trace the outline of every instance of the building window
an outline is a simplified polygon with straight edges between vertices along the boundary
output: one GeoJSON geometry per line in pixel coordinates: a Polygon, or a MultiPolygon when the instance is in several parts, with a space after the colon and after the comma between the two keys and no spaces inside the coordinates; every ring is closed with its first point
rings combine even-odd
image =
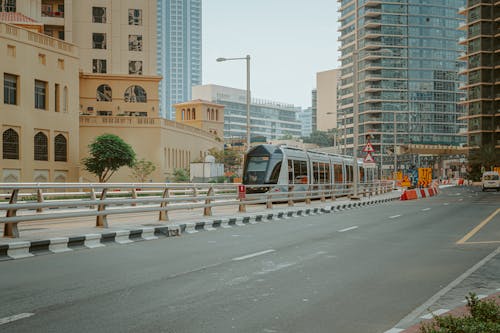
{"type": "Polygon", "coordinates": [[[146,103],[147,101],[147,95],[144,89],[140,86],[135,85],[128,88],[127,88],[125,92],[124,97],[125,102],[134,103],[146,103]]]}
{"type": "Polygon", "coordinates": [[[97,101],[106,102],[111,102],[112,100],[112,90],[110,86],[106,84],[101,84],[103,85],[98,86],[97,91],[97,101]]]}
{"type": "Polygon", "coordinates": [[[54,89],[54,111],[56,112],[60,112],[60,86],[59,84],[55,84],[54,89]]]}
{"type": "Polygon", "coordinates": [[[16,57],[16,46],[12,45],[7,45],[7,55],[12,57],[16,57]]]}
{"type": "Polygon", "coordinates": [[[63,112],[66,113],[68,112],[68,89],[65,85],[63,92],[63,112]]]}
{"type": "Polygon", "coordinates": [[[143,74],[142,65],[143,64],[142,61],[129,61],[129,74],[136,75],[141,75],[143,74]]]}
{"type": "Polygon", "coordinates": [[[41,53],[40,52],[38,56],[39,62],[40,64],[45,65],[46,65],[46,55],[41,53]]]}
{"type": "Polygon", "coordinates": [[[63,162],[67,162],[67,140],[65,136],[61,134],[58,134],[54,139],[54,147],[55,161],[63,162]]]}
{"type": "Polygon", "coordinates": [[[106,49],[106,34],[104,33],[92,33],[92,48],[95,49],[106,49]]]}
{"type": "Polygon", "coordinates": [[[106,60],[102,59],[93,59],[93,73],[107,73],[106,64],[106,60]]]}
{"type": "Polygon", "coordinates": [[[48,140],[47,136],[43,133],[39,132],[35,135],[34,140],[34,160],[39,161],[48,161],[48,140]]]}
{"type": "Polygon", "coordinates": [[[92,22],[95,23],[106,23],[106,8],[104,7],[92,7],[92,22]]]}
{"type": "Polygon", "coordinates": [[[57,63],[57,67],[62,70],[64,70],[65,64],[64,59],[58,59],[57,63]]]}
{"type": "Polygon", "coordinates": [[[142,51],[143,49],[143,40],[142,35],[129,35],[128,39],[129,47],[129,51],[142,51]]]}
{"type": "Polygon", "coordinates": [[[4,131],[2,136],[3,144],[3,159],[10,159],[19,160],[19,137],[18,133],[14,130],[13,129],[9,129],[5,131],[4,131]]]}
{"type": "Polygon", "coordinates": [[[34,93],[35,101],[35,108],[45,110],[46,108],[46,104],[47,86],[47,82],[42,81],[38,80],[35,80],[35,89],[34,93]]]}
{"type": "Polygon", "coordinates": [[[16,0],[0,0],[0,12],[16,12],[16,0]]]}
{"type": "Polygon", "coordinates": [[[18,76],[5,73],[4,74],[4,104],[17,105],[17,92],[18,80],[18,76]]]}
{"type": "Polygon", "coordinates": [[[142,10],[140,9],[129,9],[129,13],[128,15],[129,21],[129,25],[142,25],[142,10]]]}

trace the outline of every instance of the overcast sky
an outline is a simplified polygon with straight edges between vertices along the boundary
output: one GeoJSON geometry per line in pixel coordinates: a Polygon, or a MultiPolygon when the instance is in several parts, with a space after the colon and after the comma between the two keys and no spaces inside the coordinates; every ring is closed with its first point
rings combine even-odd
{"type": "Polygon", "coordinates": [[[293,104],[305,108],[311,105],[311,91],[316,85],[316,72],[336,68],[338,64],[337,0],[252,0],[248,1],[236,0],[203,0],[203,84],[217,84],[246,90],[246,69],[244,60],[218,63],[214,60],[219,57],[243,57],[248,53],[251,57],[251,85],[252,97],[293,104]]]}

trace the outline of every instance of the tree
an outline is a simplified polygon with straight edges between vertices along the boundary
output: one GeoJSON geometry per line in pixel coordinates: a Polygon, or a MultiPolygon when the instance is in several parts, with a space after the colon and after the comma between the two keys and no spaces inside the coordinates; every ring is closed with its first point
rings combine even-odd
{"type": "Polygon", "coordinates": [[[143,158],[135,162],[132,168],[132,177],[138,181],[139,182],[143,183],[145,182],[147,177],[156,170],[156,167],[154,163],[143,158]]]}
{"type": "Polygon", "coordinates": [[[482,174],[482,168],[487,171],[491,170],[495,166],[500,165],[500,159],[495,148],[494,144],[486,144],[477,149],[471,150],[468,157],[471,170],[469,177],[474,180],[479,180],[482,174]]]}
{"type": "Polygon", "coordinates": [[[309,137],[304,137],[303,140],[304,143],[311,143],[316,144],[321,147],[326,147],[333,146],[333,139],[334,133],[330,131],[327,132],[323,131],[313,131],[310,135],[309,137]]]}
{"type": "Polygon", "coordinates": [[[186,182],[190,180],[189,173],[189,171],[185,169],[180,168],[176,168],[173,173],[174,181],[175,182],[186,182]]]}
{"type": "Polygon", "coordinates": [[[230,149],[219,150],[215,148],[211,148],[209,151],[210,155],[214,156],[217,163],[223,163],[226,171],[233,171],[237,169],[241,166],[242,160],[242,154],[236,150],[230,149]]]}
{"type": "Polygon", "coordinates": [[[89,146],[89,157],[84,158],[82,161],[84,168],[89,172],[96,175],[100,182],[107,182],[116,171],[123,166],[133,167],[135,160],[135,153],[130,145],[126,143],[118,136],[111,134],[104,134],[97,137],[89,146]]]}

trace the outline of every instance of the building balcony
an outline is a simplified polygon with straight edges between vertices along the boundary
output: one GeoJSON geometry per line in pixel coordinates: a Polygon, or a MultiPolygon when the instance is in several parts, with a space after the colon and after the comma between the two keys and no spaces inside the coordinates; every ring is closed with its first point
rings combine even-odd
{"type": "Polygon", "coordinates": [[[381,16],[381,9],[375,8],[366,8],[364,12],[364,16],[369,17],[376,17],[381,16]]]}
{"type": "Polygon", "coordinates": [[[460,23],[457,29],[462,31],[466,31],[468,26],[468,24],[464,22],[462,23],[460,23]]]}
{"type": "Polygon", "coordinates": [[[462,45],[467,45],[467,38],[463,37],[460,37],[458,41],[459,44],[462,45]]]}
{"type": "Polygon", "coordinates": [[[365,77],[365,81],[381,81],[382,79],[382,75],[380,74],[375,74],[367,73],[365,77]]]}
{"type": "Polygon", "coordinates": [[[367,28],[377,28],[381,26],[381,20],[379,19],[372,18],[365,20],[364,27],[367,28]]]}
{"type": "Polygon", "coordinates": [[[466,15],[466,14],[469,9],[468,7],[460,7],[458,11],[458,13],[462,15],[466,15]]]}
{"type": "Polygon", "coordinates": [[[373,7],[380,6],[381,4],[381,0],[366,0],[364,4],[366,8],[367,7],[373,7]]]}

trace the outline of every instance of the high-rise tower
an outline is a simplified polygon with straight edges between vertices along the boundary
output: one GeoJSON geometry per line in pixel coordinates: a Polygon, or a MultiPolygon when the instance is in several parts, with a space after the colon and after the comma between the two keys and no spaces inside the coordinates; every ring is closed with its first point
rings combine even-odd
{"type": "Polygon", "coordinates": [[[462,72],[468,81],[464,87],[467,93],[467,98],[462,102],[466,108],[467,112],[466,118],[468,125],[468,137],[469,159],[476,168],[480,169],[485,159],[489,159],[487,155],[496,155],[496,163],[499,163],[500,149],[500,43],[500,0],[468,0],[466,6],[459,11],[466,17],[467,23],[460,27],[467,32],[467,37],[460,41],[463,45],[467,45],[466,52],[462,55],[461,60],[467,60],[467,69],[462,72]]]}
{"type": "Polygon", "coordinates": [[[457,103],[465,94],[459,90],[460,79],[458,73],[466,64],[457,60],[464,47],[457,42],[465,33],[457,29],[464,20],[457,12],[465,4],[465,0],[403,0],[387,2],[378,0],[340,0],[341,77],[338,111],[345,123],[346,132],[343,138],[347,144],[348,154],[353,152],[353,112],[358,112],[359,120],[358,152],[369,138],[375,149],[375,160],[381,165],[382,175],[389,175],[393,169],[412,164],[411,157],[396,156],[400,144],[431,144],[458,145],[466,141],[459,134],[462,123],[458,120],[464,109],[457,103]],[[357,83],[357,95],[353,93],[353,85],[357,83]]]}
{"type": "Polygon", "coordinates": [[[162,116],[171,119],[175,119],[172,106],[174,104],[191,100],[191,86],[202,84],[202,38],[201,34],[202,24],[202,5],[201,0],[158,0],[158,57],[158,72],[163,78],[160,84],[160,107],[162,116]]]}

